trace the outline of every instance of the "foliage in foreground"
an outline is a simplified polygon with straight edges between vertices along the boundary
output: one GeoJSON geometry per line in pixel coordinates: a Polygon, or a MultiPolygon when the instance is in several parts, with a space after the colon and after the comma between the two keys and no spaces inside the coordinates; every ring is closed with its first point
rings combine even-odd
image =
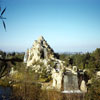
{"type": "Polygon", "coordinates": [[[86,100],[100,100],[100,79],[95,78],[95,80],[94,78],[92,84],[88,87],[88,91],[85,97],[86,100]]]}
{"type": "Polygon", "coordinates": [[[15,88],[13,89],[13,93],[11,97],[11,100],[83,100],[83,95],[81,94],[63,94],[60,92],[59,92],[52,90],[41,90],[39,85],[35,84],[34,85],[30,84],[23,84],[19,87],[21,88],[15,88]]]}

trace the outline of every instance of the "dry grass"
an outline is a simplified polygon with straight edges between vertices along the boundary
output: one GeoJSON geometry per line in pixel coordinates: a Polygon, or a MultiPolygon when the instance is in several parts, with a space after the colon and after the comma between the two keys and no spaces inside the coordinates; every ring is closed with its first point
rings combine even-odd
{"type": "Polygon", "coordinates": [[[53,91],[42,90],[41,91],[40,86],[35,84],[36,85],[28,84],[22,84],[19,88],[17,87],[13,89],[12,99],[10,100],[83,100],[83,95],[77,94],[63,94],[60,92],[59,92],[52,90],[53,91]]]}

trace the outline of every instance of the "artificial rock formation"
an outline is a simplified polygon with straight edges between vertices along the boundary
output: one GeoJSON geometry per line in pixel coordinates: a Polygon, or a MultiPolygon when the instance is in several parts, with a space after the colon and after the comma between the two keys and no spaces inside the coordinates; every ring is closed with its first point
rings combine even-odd
{"type": "Polygon", "coordinates": [[[60,90],[62,86],[63,74],[63,70],[59,71],[58,71],[55,69],[54,68],[52,72],[53,84],[52,83],[53,87],[58,89],[59,90],[60,90]]]}
{"type": "MultiPolygon", "coordinates": [[[[25,55],[24,62],[26,62],[27,66],[27,68],[33,68],[31,69],[40,75],[39,77],[41,78],[45,78],[49,79],[50,82],[51,78],[53,80],[52,84],[52,88],[54,88],[58,90],[61,90],[62,85],[64,87],[62,83],[64,80],[64,75],[66,75],[64,84],[68,84],[70,85],[65,85],[65,88],[69,86],[71,86],[75,85],[75,89],[79,89],[76,87],[78,87],[77,84],[78,84],[77,73],[77,67],[75,66],[72,67],[68,67],[64,66],[64,64],[65,62],[58,59],[58,55],[55,53],[54,53],[53,49],[49,46],[45,39],[41,36],[37,39],[39,40],[35,40],[32,47],[29,49],[28,49],[26,54],[25,55]],[[76,79],[76,81],[73,80],[76,79]],[[73,84],[71,83],[74,82],[73,84]],[[67,80],[66,78],[67,76],[67,80]],[[72,75],[69,75],[70,74],[72,75]]],[[[50,85],[49,87],[51,87],[50,85]]]]}
{"type": "Polygon", "coordinates": [[[85,92],[83,93],[87,92],[87,88],[86,83],[84,80],[82,80],[80,88],[82,92],[85,92]]]}
{"type": "Polygon", "coordinates": [[[42,36],[37,39],[39,40],[35,40],[35,41],[31,49],[28,49],[27,54],[27,66],[32,66],[30,65],[34,64],[34,62],[36,62],[42,59],[50,59],[55,57],[53,50],[51,48],[47,43],[42,36]]]}
{"type": "Polygon", "coordinates": [[[32,70],[41,75],[40,76],[40,77],[44,77],[43,78],[47,77],[51,77],[53,80],[53,85],[51,85],[55,88],[60,89],[61,85],[61,81],[63,76],[63,72],[62,71],[64,68],[64,61],[59,60],[57,55],[58,54],[54,53],[53,49],[49,46],[45,39],[41,36],[37,39],[39,40],[35,40],[35,42],[33,44],[32,48],[28,49],[24,59],[25,63],[26,61],[27,67],[28,69],[29,67],[33,69],[32,70]],[[42,76],[43,73],[44,76],[42,76]]]}
{"type": "Polygon", "coordinates": [[[100,77],[100,71],[97,71],[96,74],[96,76],[100,77]]]}

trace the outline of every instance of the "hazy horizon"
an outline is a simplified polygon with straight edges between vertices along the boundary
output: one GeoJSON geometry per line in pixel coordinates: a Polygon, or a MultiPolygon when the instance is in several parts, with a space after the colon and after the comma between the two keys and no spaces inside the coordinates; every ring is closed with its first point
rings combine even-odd
{"type": "Polygon", "coordinates": [[[2,9],[6,7],[7,7],[6,11],[4,15],[7,19],[5,21],[7,27],[7,31],[6,33],[3,27],[1,19],[0,22],[0,49],[9,52],[13,51],[24,52],[29,48],[31,48],[32,44],[33,44],[34,40],[37,40],[39,36],[43,36],[47,42],[55,52],[91,52],[95,50],[96,48],[100,48],[100,1],[98,0],[48,0],[6,0],[2,0],[2,4],[1,5],[2,9]]]}

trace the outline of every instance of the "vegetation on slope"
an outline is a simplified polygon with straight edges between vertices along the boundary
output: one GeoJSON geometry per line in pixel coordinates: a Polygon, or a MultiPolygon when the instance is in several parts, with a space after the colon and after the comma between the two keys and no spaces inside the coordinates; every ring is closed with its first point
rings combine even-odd
{"type": "MultiPolygon", "coordinates": [[[[13,98],[15,100],[41,100],[39,99],[44,100],[69,100],[68,96],[61,96],[63,95],[54,91],[49,91],[41,90],[39,84],[37,84],[35,83],[40,81],[38,81],[39,77],[38,74],[34,73],[33,72],[31,69],[26,70],[25,68],[25,64],[23,62],[24,53],[7,53],[0,51],[0,55],[3,55],[0,58],[0,77],[1,77],[0,81],[0,85],[5,84],[5,86],[9,86],[7,85],[9,84],[14,86],[13,91],[12,99],[13,98]],[[11,76],[9,76],[9,72],[12,67],[19,72],[11,76]],[[60,97],[56,99],[55,96],[56,94],[56,97],[60,97]]],[[[97,78],[96,75],[96,71],[100,71],[100,50],[98,47],[94,52],[90,53],[82,54],[83,53],[71,54],[60,54],[59,58],[65,61],[65,65],[67,66],[71,65],[78,66],[79,70],[80,69],[86,70],[88,75],[91,80],[92,78],[92,83],[90,84],[88,84],[88,91],[85,96],[85,100],[99,100],[100,98],[100,78],[97,78]]],[[[74,99],[69,99],[72,100],[76,100],[74,99]]],[[[79,96],[78,98],[80,98],[79,96]]],[[[44,74],[43,75],[44,77],[44,74]]]]}

